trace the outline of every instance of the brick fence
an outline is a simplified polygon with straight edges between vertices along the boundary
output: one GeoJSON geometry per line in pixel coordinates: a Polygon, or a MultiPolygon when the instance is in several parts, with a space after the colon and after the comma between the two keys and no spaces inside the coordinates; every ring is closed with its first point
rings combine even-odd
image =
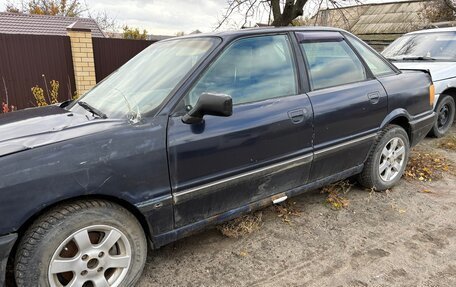
{"type": "Polygon", "coordinates": [[[67,33],[70,38],[73,63],[76,86],[78,94],[83,94],[90,89],[96,84],[96,79],[94,57],[91,30],[84,27],[85,26],[78,25],[79,22],[75,22],[67,28],[67,33]]]}

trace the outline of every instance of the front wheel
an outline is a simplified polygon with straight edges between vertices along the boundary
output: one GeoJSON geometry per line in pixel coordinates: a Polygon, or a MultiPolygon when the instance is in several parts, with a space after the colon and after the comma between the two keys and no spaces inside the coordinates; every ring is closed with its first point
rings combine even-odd
{"type": "Polygon", "coordinates": [[[358,177],[358,182],[363,186],[367,188],[371,188],[377,191],[382,191],[393,187],[401,178],[405,170],[409,156],[410,148],[408,135],[404,129],[395,125],[391,125],[384,129],[377,139],[361,173],[358,177]]]}
{"type": "Polygon", "coordinates": [[[455,101],[451,96],[442,94],[442,99],[438,103],[436,107],[437,118],[431,131],[430,130],[430,135],[437,138],[443,137],[448,132],[452,125],[455,119],[455,101]]]}
{"type": "Polygon", "coordinates": [[[19,244],[15,262],[15,273],[17,287],[35,286],[44,287],[114,287],[133,286],[140,276],[144,267],[147,253],[147,242],[141,226],[134,216],[125,209],[120,206],[110,202],[98,200],[80,201],[55,208],[39,218],[24,235],[19,244]]]}

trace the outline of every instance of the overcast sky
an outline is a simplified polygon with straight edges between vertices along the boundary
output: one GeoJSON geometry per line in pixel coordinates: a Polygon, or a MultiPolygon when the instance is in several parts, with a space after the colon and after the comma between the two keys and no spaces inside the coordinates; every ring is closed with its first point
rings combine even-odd
{"type": "MultiPolygon", "coordinates": [[[[198,29],[204,32],[209,32],[213,30],[222,16],[226,5],[226,0],[80,0],[81,3],[86,3],[89,8],[93,11],[104,11],[118,22],[120,26],[127,25],[147,30],[149,34],[172,35],[182,31],[188,33],[198,29]]],[[[251,20],[251,24],[255,24],[255,22],[267,22],[269,12],[261,11],[255,18],[251,20]]],[[[315,0],[309,0],[306,10],[308,14],[316,10],[315,0]]],[[[399,0],[360,0],[364,3],[401,1],[399,0]]],[[[223,29],[233,28],[243,21],[239,19],[227,25],[223,29]]],[[[0,11],[4,11],[8,0],[0,0],[0,11]]],[[[11,0],[14,2],[20,2],[20,0],[11,0]]],[[[345,0],[346,3],[355,0],[345,0]]]]}

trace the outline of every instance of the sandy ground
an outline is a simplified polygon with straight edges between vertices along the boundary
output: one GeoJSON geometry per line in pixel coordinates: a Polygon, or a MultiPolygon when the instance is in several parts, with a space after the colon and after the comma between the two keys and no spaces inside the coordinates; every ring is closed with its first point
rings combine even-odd
{"type": "MultiPolygon", "coordinates": [[[[318,190],[290,199],[301,212],[299,216],[291,217],[291,224],[284,222],[271,207],[263,211],[263,225],[259,230],[238,239],[224,237],[215,228],[168,245],[150,254],[143,276],[137,286],[143,287],[162,286],[427,286],[456,287],[456,177],[445,174],[443,179],[429,183],[402,180],[400,184],[389,193],[373,193],[355,187],[346,195],[350,202],[347,208],[333,211],[325,202],[326,196],[318,190]]],[[[436,140],[427,139],[420,145],[420,149],[433,149],[456,163],[456,153],[436,148],[436,140]]]]}

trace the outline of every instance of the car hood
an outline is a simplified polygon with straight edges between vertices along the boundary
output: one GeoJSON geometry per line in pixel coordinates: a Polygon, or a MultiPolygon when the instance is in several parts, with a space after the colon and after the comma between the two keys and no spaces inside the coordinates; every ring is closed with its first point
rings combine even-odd
{"type": "Polygon", "coordinates": [[[105,130],[113,126],[118,125],[124,121],[118,120],[96,119],[91,119],[84,115],[73,113],[56,106],[45,107],[28,109],[0,115],[0,157],[21,151],[75,138],[105,130]]]}
{"type": "Polygon", "coordinates": [[[446,79],[456,77],[456,62],[440,62],[418,61],[396,61],[392,63],[400,69],[422,69],[429,70],[432,76],[433,81],[437,81],[446,79]]]}

